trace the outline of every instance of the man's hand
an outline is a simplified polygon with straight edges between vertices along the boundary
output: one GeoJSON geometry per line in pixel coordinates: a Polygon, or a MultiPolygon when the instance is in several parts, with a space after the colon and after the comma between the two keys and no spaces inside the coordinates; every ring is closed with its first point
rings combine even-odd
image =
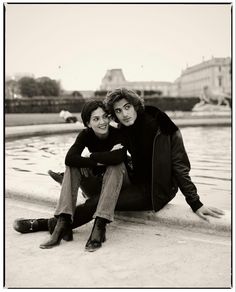
{"type": "Polygon", "coordinates": [[[111,150],[111,151],[121,149],[123,148],[123,145],[121,144],[117,144],[115,145],[114,145],[112,149],[111,150]]]}
{"type": "Polygon", "coordinates": [[[209,222],[209,218],[208,220],[207,216],[211,216],[217,218],[221,218],[220,214],[221,215],[224,215],[224,212],[221,210],[214,207],[209,207],[203,206],[199,208],[195,213],[202,219],[208,222],[209,222]]]}

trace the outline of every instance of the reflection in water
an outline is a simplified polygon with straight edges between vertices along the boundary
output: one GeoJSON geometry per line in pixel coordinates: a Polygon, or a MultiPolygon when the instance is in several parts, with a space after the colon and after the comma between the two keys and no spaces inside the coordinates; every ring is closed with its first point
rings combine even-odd
{"type": "MultiPolygon", "coordinates": [[[[184,140],[186,149],[192,166],[191,173],[192,179],[200,191],[210,192],[219,191],[223,195],[231,195],[231,127],[186,127],[181,130],[184,140]]],[[[48,168],[57,171],[64,171],[64,162],[65,156],[70,146],[74,142],[77,135],[76,133],[69,134],[27,138],[6,143],[6,170],[31,172],[36,175],[47,175],[48,168]]]]}

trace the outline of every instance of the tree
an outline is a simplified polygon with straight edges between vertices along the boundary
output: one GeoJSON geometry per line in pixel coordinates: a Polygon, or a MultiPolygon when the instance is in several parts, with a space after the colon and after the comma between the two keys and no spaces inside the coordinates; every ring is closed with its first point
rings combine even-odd
{"type": "Polygon", "coordinates": [[[37,83],[34,78],[30,77],[22,77],[18,82],[20,91],[22,96],[29,97],[31,97],[39,95],[39,88],[37,83]]]}
{"type": "Polygon", "coordinates": [[[39,95],[46,96],[59,96],[60,92],[60,86],[58,82],[47,77],[42,77],[37,79],[37,82],[39,90],[39,95]]]}
{"type": "Polygon", "coordinates": [[[73,97],[78,97],[83,98],[83,95],[78,91],[73,91],[72,94],[73,97]]]}
{"type": "Polygon", "coordinates": [[[15,98],[19,96],[20,95],[18,83],[16,80],[12,79],[5,81],[5,94],[6,98],[15,98]]]}

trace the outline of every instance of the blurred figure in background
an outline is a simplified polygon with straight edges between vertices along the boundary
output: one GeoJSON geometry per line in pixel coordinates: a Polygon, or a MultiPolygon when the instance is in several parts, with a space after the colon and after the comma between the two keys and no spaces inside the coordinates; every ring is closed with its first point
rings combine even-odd
{"type": "Polygon", "coordinates": [[[76,123],[78,121],[77,117],[72,115],[69,111],[62,110],[59,114],[60,117],[64,119],[66,123],[76,123]]]}

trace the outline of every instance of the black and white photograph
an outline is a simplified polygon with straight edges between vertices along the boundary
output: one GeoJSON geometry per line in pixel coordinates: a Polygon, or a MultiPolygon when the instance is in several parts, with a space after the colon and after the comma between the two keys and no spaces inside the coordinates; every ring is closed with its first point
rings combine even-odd
{"type": "Polygon", "coordinates": [[[234,113],[234,54],[234,2],[194,2],[75,2],[8,2],[2,3],[3,25],[3,128],[4,134],[3,259],[3,288],[26,289],[48,288],[97,289],[153,288],[158,289],[228,289],[234,287],[234,223],[233,169],[234,113]]]}

